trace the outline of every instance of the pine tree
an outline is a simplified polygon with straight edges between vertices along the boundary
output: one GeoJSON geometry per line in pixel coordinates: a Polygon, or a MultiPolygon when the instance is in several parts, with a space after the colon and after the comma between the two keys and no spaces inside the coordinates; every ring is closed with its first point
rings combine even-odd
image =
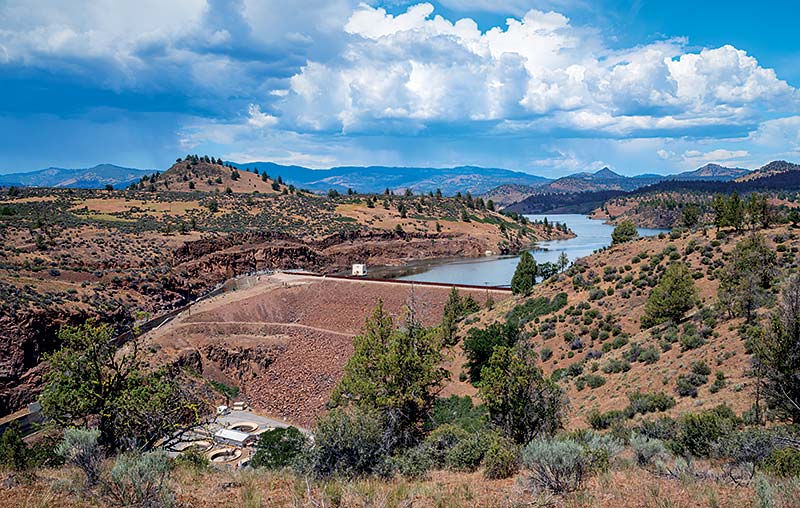
{"type": "Polygon", "coordinates": [[[736,191],[735,190],[727,201],[726,211],[727,221],[729,225],[733,227],[738,231],[742,230],[745,222],[745,205],[744,203],[736,191]]]}
{"type": "Polygon", "coordinates": [[[712,208],[714,212],[714,224],[718,230],[729,225],[728,221],[727,206],[727,200],[720,194],[716,194],[712,203],[712,208]]]}
{"type": "Polygon", "coordinates": [[[757,343],[755,349],[757,361],[764,369],[764,391],[767,403],[781,415],[787,417],[795,424],[800,423],[800,365],[800,276],[794,276],[784,289],[778,307],[768,325],[766,332],[757,343]]]}
{"type": "Polygon", "coordinates": [[[536,261],[530,252],[526,251],[521,254],[520,260],[511,281],[511,289],[514,294],[522,294],[526,295],[531,292],[536,282],[536,278],[538,274],[538,267],[536,261]]]}

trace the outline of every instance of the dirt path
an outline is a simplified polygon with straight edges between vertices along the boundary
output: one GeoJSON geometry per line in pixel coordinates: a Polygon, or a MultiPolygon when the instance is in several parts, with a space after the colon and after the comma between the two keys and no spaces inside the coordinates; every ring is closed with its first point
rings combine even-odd
{"type": "Polygon", "coordinates": [[[286,327],[310,330],[324,333],[337,335],[345,337],[354,337],[355,334],[343,332],[297,323],[275,322],[249,321],[226,321],[222,322],[214,321],[193,321],[189,322],[184,322],[177,325],[176,329],[198,325],[206,324],[209,325],[218,325],[222,324],[227,325],[241,325],[264,326],[286,327]]]}

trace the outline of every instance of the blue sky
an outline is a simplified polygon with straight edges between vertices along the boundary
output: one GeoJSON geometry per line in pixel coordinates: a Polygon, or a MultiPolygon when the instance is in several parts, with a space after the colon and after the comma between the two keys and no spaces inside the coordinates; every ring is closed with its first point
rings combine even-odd
{"type": "Polygon", "coordinates": [[[205,153],[241,162],[263,160],[321,168],[346,164],[445,166],[467,164],[509,168],[553,177],[608,166],[623,174],[679,172],[711,162],[754,168],[774,159],[800,160],[800,38],[794,36],[800,12],[790,1],[506,0],[373,1],[329,0],[0,0],[0,173],[33,170],[48,166],[83,167],[103,162],[146,168],[164,168],[184,153],[205,153]]]}

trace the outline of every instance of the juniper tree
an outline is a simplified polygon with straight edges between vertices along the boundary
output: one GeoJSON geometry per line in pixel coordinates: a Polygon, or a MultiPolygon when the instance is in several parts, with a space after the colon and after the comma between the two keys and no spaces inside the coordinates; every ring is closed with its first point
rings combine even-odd
{"type": "Polygon", "coordinates": [[[407,320],[404,330],[396,329],[392,317],[384,311],[383,302],[379,301],[372,315],[366,319],[362,334],[354,338],[354,353],[345,366],[344,373],[331,398],[332,404],[338,406],[354,405],[364,409],[377,411],[383,418],[385,425],[384,445],[388,451],[413,445],[420,436],[423,418],[432,405],[447,373],[441,366],[442,356],[442,344],[438,330],[424,328],[412,320],[407,320]]]}
{"type": "Polygon", "coordinates": [[[743,316],[750,322],[756,309],[766,301],[776,269],[776,253],[767,245],[763,235],[755,234],[739,242],[733,250],[729,259],[724,268],[720,271],[718,291],[718,299],[720,304],[728,313],[730,317],[743,316]]]}
{"type": "Polygon", "coordinates": [[[629,220],[624,220],[615,227],[612,233],[612,244],[618,244],[627,242],[639,237],[638,231],[634,224],[629,220]]]}
{"type": "Polygon", "coordinates": [[[489,412],[491,422],[504,434],[518,443],[526,443],[537,436],[554,433],[563,426],[567,401],[562,389],[553,381],[544,377],[540,368],[536,366],[533,354],[524,344],[515,347],[500,346],[496,348],[489,361],[482,369],[479,392],[489,412]]]}
{"type": "Polygon", "coordinates": [[[685,314],[696,305],[697,297],[697,292],[691,272],[684,263],[677,262],[670,265],[665,272],[656,286],[652,289],[645,306],[645,314],[642,319],[642,325],[646,328],[668,321],[675,323],[680,322],[685,314]]]}
{"type": "Polygon", "coordinates": [[[147,372],[139,353],[138,345],[135,340],[123,351],[119,351],[113,337],[113,327],[88,322],[83,325],[63,327],[58,333],[63,348],[46,357],[49,367],[44,377],[45,386],[40,399],[44,414],[60,426],[68,427],[77,422],[96,420],[102,445],[112,450],[129,448],[148,449],[164,436],[173,437],[197,423],[208,406],[186,393],[180,388],[172,375],[164,371],[147,372]]]}

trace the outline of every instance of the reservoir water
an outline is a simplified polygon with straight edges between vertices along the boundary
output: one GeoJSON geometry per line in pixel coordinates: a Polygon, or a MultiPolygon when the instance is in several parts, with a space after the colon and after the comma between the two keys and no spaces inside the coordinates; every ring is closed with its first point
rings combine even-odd
{"type": "MultiPolygon", "coordinates": [[[[370,272],[370,276],[384,278],[456,284],[463,284],[493,286],[509,286],[520,256],[497,256],[481,258],[457,259],[416,263],[396,268],[380,268],[370,272]]],[[[546,216],[549,222],[565,223],[578,236],[570,239],[539,242],[536,248],[531,251],[537,262],[556,262],[562,252],[566,253],[570,262],[611,244],[611,234],[614,227],[597,220],[592,220],[581,214],[525,215],[531,220],[543,220],[546,216]]],[[[668,230],[638,228],[640,236],[651,236],[668,230]]]]}

